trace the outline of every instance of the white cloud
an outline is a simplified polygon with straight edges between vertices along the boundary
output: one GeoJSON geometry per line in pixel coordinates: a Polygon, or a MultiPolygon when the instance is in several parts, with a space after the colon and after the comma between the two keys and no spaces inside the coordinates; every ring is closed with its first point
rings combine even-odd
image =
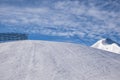
{"type": "MultiPolygon", "coordinates": [[[[20,8],[12,7],[0,7],[0,22],[3,24],[9,24],[16,27],[16,28],[13,29],[17,31],[19,29],[23,30],[23,32],[32,33],[39,33],[51,35],[64,36],[72,36],[77,35],[81,37],[85,37],[87,35],[88,37],[95,38],[93,37],[99,38],[103,35],[108,35],[106,34],[113,32],[113,31],[117,33],[117,35],[120,35],[120,25],[118,25],[118,24],[120,20],[120,12],[109,11],[100,9],[100,7],[95,6],[91,1],[90,5],[92,6],[86,6],[85,4],[81,3],[78,1],[57,1],[59,2],[51,3],[52,7],[44,6],[46,7],[29,7],[25,8],[25,7],[20,8]],[[51,29],[54,28],[56,29],[51,29]]],[[[109,3],[107,3],[102,5],[100,6],[103,6],[107,4],[109,3]]],[[[112,35],[112,34],[108,34],[110,35],[112,35]]]]}

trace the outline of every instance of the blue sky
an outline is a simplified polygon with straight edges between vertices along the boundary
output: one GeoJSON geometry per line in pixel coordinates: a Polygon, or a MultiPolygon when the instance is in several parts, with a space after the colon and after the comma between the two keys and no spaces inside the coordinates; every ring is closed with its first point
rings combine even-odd
{"type": "Polygon", "coordinates": [[[103,38],[110,38],[119,43],[120,43],[120,0],[0,0],[0,32],[18,32],[30,34],[29,38],[32,39],[52,40],[79,43],[86,45],[90,45],[94,43],[96,41],[103,38]]]}

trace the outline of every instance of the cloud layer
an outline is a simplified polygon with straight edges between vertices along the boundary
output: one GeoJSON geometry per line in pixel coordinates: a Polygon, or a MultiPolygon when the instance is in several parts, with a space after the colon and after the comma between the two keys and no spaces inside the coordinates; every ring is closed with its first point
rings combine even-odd
{"type": "MultiPolygon", "coordinates": [[[[40,0],[36,1],[36,4],[35,2],[31,0],[35,5],[34,7],[30,2],[29,5],[24,6],[24,4],[21,5],[23,5],[22,7],[18,6],[16,6],[17,2],[15,2],[11,5],[8,1],[8,0],[5,1],[7,2],[6,4],[3,0],[2,5],[3,3],[5,4],[0,7],[0,32],[18,32],[33,33],[49,35],[56,36],[72,37],[76,36],[80,39],[84,39],[86,42],[93,39],[100,39],[104,37],[108,37],[113,39],[117,41],[120,40],[120,15],[120,11],[119,6],[120,8],[120,4],[119,0],[113,0],[115,1],[110,0],[102,1],[104,0],[99,1],[95,0],[79,0],[81,1],[75,0],[77,1],[68,0],[64,1],[60,0],[57,1],[53,0],[51,2],[49,1],[44,1],[40,2],[40,0]],[[40,5],[37,4],[40,3],[40,5]],[[31,5],[33,6],[28,6],[31,5]]],[[[22,4],[22,0],[16,0],[19,2],[20,1],[21,1],[22,4]]],[[[27,0],[25,0],[23,3],[27,2],[27,0]]]]}

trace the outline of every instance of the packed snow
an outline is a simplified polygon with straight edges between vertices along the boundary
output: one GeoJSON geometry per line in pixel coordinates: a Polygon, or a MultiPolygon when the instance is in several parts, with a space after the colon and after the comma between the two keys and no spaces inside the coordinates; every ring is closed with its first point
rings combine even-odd
{"type": "Polygon", "coordinates": [[[120,55],[105,51],[96,49],[89,47],[83,46],[78,44],[66,43],[59,42],[39,41],[26,40],[24,41],[18,41],[14,42],[0,43],[0,80],[120,80],[120,55]]]}
{"type": "Polygon", "coordinates": [[[96,43],[92,45],[92,47],[104,50],[116,53],[120,54],[120,44],[116,43],[117,42],[110,40],[112,39],[103,39],[96,42],[96,43]]]}

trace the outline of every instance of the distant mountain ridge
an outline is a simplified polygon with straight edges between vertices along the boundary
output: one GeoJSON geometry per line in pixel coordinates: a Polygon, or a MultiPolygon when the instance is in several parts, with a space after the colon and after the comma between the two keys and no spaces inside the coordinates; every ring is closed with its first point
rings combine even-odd
{"type": "Polygon", "coordinates": [[[104,50],[116,53],[120,54],[120,44],[108,38],[104,39],[102,39],[98,41],[94,44],[90,47],[92,47],[104,50]]]}
{"type": "Polygon", "coordinates": [[[28,38],[28,34],[22,33],[0,33],[0,42],[7,42],[14,41],[23,40],[27,40],[28,38]]]}

